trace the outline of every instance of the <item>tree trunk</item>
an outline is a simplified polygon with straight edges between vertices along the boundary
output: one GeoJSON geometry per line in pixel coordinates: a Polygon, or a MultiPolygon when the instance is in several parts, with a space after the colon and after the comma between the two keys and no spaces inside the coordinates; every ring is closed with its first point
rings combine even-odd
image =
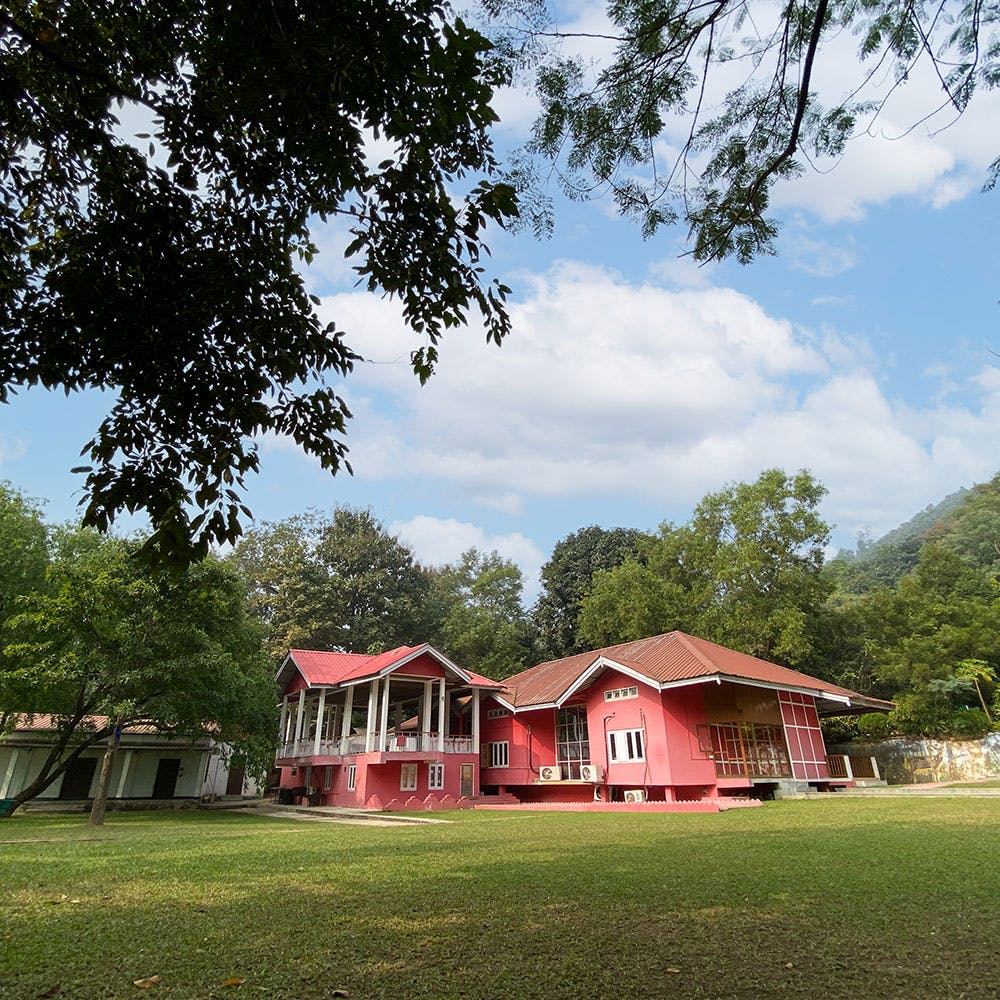
{"type": "Polygon", "coordinates": [[[988,707],[979,684],[978,678],[973,677],[973,682],[983,710],[989,722],[992,723],[992,718],[988,707]]]}
{"type": "Polygon", "coordinates": [[[103,826],[110,782],[114,760],[118,745],[116,734],[111,735],[102,762],[98,785],[90,814],[88,826],[103,826]]]}

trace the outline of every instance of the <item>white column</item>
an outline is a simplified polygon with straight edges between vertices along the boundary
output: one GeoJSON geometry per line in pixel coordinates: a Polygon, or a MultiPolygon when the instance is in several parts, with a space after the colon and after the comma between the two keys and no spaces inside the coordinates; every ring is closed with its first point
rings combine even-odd
{"type": "Polygon", "coordinates": [[[351,719],[353,708],[353,701],[354,687],[350,686],[346,690],[344,710],[341,729],[341,740],[345,741],[350,737],[351,719]]]}
{"type": "Polygon", "coordinates": [[[325,708],[326,694],[326,687],[320,689],[317,711],[315,733],[313,747],[313,755],[318,756],[320,752],[320,747],[322,736],[322,731],[325,708]]]}
{"type": "Polygon", "coordinates": [[[480,692],[479,688],[473,688],[471,707],[472,717],[472,736],[473,744],[472,749],[474,754],[478,755],[480,751],[480,692]]]}
{"type": "Polygon", "coordinates": [[[287,739],[286,731],[288,720],[288,697],[287,694],[282,697],[279,727],[279,740],[281,744],[285,743],[287,739]]]}
{"type": "Polygon", "coordinates": [[[379,727],[379,750],[383,752],[386,748],[389,710],[390,686],[390,675],[385,676],[379,727]]]}
{"type": "Polygon", "coordinates": [[[299,697],[297,707],[294,740],[296,746],[293,753],[298,754],[298,748],[297,744],[301,741],[302,737],[303,724],[305,715],[305,703],[306,689],[304,688],[299,691],[299,697]]]}
{"type": "Polygon", "coordinates": [[[116,798],[120,799],[124,797],[133,756],[134,750],[125,750],[122,758],[121,771],[115,795],[116,798]]]}
{"type": "Polygon", "coordinates": [[[373,678],[369,692],[368,709],[366,725],[366,752],[371,752],[373,748],[375,736],[375,724],[378,702],[378,678],[373,678]]]}
{"type": "Polygon", "coordinates": [[[15,769],[20,753],[20,748],[12,748],[9,762],[5,772],[2,786],[0,786],[0,798],[9,798],[15,769]]]}
{"type": "Polygon", "coordinates": [[[443,675],[439,680],[438,703],[438,748],[439,752],[444,752],[446,735],[448,726],[447,709],[446,679],[443,675]]]}
{"type": "Polygon", "coordinates": [[[430,750],[429,735],[424,740],[424,734],[429,734],[432,728],[433,692],[433,681],[429,679],[424,682],[423,699],[423,705],[419,721],[419,729],[420,733],[418,750],[430,750]]]}

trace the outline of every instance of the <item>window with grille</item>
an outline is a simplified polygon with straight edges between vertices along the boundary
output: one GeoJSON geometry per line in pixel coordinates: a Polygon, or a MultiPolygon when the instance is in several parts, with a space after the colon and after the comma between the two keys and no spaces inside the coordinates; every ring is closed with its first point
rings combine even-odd
{"type": "Polygon", "coordinates": [[[630,730],[614,731],[608,732],[609,761],[614,762],[645,761],[644,751],[643,732],[640,728],[630,730]]]}
{"type": "Polygon", "coordinates": [[[440,790],[444,788],[444,765],[441,763],[431,763],[428,769],[428,788],[431,790],[440,790]]]}
{"type": "Polygon", "coordinates": [[[487,744],[489,753],[489,767],[509,767],[509,741],[503,741],[501,742],[492,742],[487,744]]]}
{"type": "Polygon", "coordinates": [[[581,780],[581,766],[590,762],[588,725],[585,705],[577,705],[559,710],[557,717],[557,760],[562,765],[564,776],[569,780],[581,780]]]}
{"type": "Polygon", "coordinates": [[[347,789],[350,791],[354,791],[356,787],[356,765],[349,765],[348,772],[347,789]]]}

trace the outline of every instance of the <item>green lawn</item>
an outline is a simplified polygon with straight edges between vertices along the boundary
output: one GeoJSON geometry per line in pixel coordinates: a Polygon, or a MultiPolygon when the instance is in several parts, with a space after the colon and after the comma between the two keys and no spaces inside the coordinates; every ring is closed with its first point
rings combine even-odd
{"type": "Polygon", "coordinates": [[[5,1000],[148,997],[319,1000],[343,991],[352,998],[496,998],[500,1000],[617,1000],[630,997],[995,998],[1000,992],[996,945],[1000,914],[1000,806],[995,799],[787,801],[719,814],[460,813],[450,825],[380,828],[297,822],[215,813],[112,815],[98,841],[78,817],[14,817],[0,826],[0,994],[5,1000]],[[161,983],[144,992],[132,980],[157,975],[161,983]],[[241,986],[222,987],[228,978],[245,979],[241,986]]]}

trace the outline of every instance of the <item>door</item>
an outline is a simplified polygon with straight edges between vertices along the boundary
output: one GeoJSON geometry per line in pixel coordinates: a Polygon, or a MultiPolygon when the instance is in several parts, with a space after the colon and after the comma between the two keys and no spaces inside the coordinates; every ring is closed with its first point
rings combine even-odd
{"type": "Polygon", "coordinates": [[[235,764],[230,768],[227,781],[226,791],[225,795],[242,795],[245,775],[244,768],[235,764]]]}
{"type": "Polygon", "coordinates": [[[161,758],[158,763],[152,794],[153,799],[168,799],[174,797],[181,762],[180,758],[161,758]]]}
{"type": "Polygon", "coordinates": [[[463,763],[461,766],[460,789],[460,795],[464,797],[472,797],[474,793],[474,764],[470,763],[463,763]]]}
{"type": "Polygon", "coordinates": [[[78,758],[66,768],[59,794],[59,799],[84,799],[89,798],[97,763],[97,758],[78,758]]]}

